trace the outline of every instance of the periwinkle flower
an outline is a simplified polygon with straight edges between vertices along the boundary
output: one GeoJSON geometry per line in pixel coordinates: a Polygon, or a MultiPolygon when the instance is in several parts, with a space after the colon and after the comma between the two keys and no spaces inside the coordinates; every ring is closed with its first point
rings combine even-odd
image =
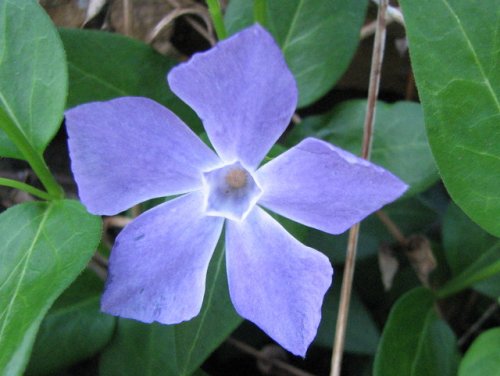
{"type": "Polygon", "coordinates": [[[172,90],[200,115],[216,154],[208,147],[174,114],[155,102],[146,98],[128,97],[82,105],[66,112],[72,167],[82,201],[90,212],[102,215],[113,215],[147,199],[183,194],[143,213],[121,231],[111,252],[108,282],[102,300],[102,310],[108,313],[145,322],[173,324],[188,320],[199,314],[204,294],[207,269],[224,224],[226,263],[230,296],[236,310],[241,316],[255,323],[285,348],[295,354],[304,356],[315,335],[320,321],[322,300],[331,283],[333,270],[327,257],[294,239],[264,208],[306,225],[333,234],[339,234],[377,209],[400,196],[408,187],[389,172],[321,140],[309,138],[260,167],[261,161],[287,127],[297,102],[296,84],[278,46],[264,29],[255,25],[218,44],[209,51],[194,55],[189,62],[181,64],[168,73],[168,81],[172,90]]]}

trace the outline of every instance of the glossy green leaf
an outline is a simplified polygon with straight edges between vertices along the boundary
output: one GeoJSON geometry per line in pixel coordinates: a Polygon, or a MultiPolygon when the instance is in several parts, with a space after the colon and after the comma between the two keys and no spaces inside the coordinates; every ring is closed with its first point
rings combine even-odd
{"type": "Polygon", "coordinates": [[[481,289],[490,295],[497,297],[499,296],[499,288],[498,284],[495,284],[498,280],[500,273],[500,243],[498,243],[486,251],[476,260],[459,274],[438,290],[438,295],[441,297],[445,297],[477,284],[480,282],[492,279],[491,283],[481,285],[481,289]]]}
{"type": "Polygon", "coordinates": [[[480,227],[474,223],[454,204],[450,204],[443,221],[443,243],[448,263],[452,271],[454,278],[454,284],[464,283],[463,288],[468,287],[474,282],[473,286],[476,290],[493,297],[500,297],[500,239],[489,234],[480,227]],[[497,273],[492,275],[483,273],[481,265],[488,270],[497,270],[497,273]],[[476,278],[476,280],[469,282],[469,278],[476,278]],[[478,279],[486,277],[482,282],[478,279]]]}
{"type": "MultiPolygon", "coordinates": [[[[353,353],[371,355],[375,354],[380,335],[379,330],[367,309],[356,292],[354,290],[351,297],[345,343],[345,351],[353,353]]],[[[314,344],[325,347],[332,348],[339,305],[342,275],[337,269],[334,278],[333,286],[326,295],[322,308],[322,318],[314,344]]]]}
{"type": "Polygon", "coordinates": [[[117,331],[111,345],[105,349],[100,358],[99,373],[101,376],[120,375],[118,376],[139,375],[158,375],[173,376],[177,374],[175,342],[175,327],[157,324],[158,323],[146,324],[136,321],[119,318],[118,323],[117,331]]]}
{"type": "MultiPolygon", "coordinates": [[[[224,22],[227,30],[230,35],[234,34],[243,29],[250,26],[255,22],[254,18],[253,7],[253,1],[233,0],[228,5],[225,12],[224,18],[224,22]]],[[[267,4],[265,10],[267,13],[267,4]]]]}
{"type": "Polygon", "coordinates": [[[139,41],[121,35],[98,31],[69,29],[61,29],[60,33],[67,55],[69,75],[69,85],[68,108],[87,102],[107,100],[118,97],[127,96],[141,96],[150,98],[164,105],[185,121],[189,126],[197,131],[202,131],[201,123],[193,111],[170,91],[166,79],[167,73],[177,62],[156,52],[149,46],[139,41]]]}
{"type": "Polygon", "coordinates": [[[188,375],[195,371],[203,362],[241,323],[243,319],[236,313],[231,302],[228,291],[224,249],[220,244],[212,259],[207,280],[207,288],[201,312],[196,318],[188,322],[176,326],[176,346],[179,371],[179,375],[188,375]]]}
{"type": "Polygon", "coordinates": [[[385,325],[380,344],[376,356],[374,366],[374,376],[456,376],[458,361],[458,355],[455,336],[447,324],[439,318],[435,310],[433,296],[429,291],[422,288],[417,288],[407,293],[395,304],[385,325]]]}
{"type": "Polygon", "coordinates": [[[149,325],[129,320],[120,320],[117,337],[104,353],[101,359],[100,368],[102,375],[121,376],[144,374],[154,375],[158,374],[178,376],[189,375],[196,371],[203,362],[229,335],[242,321],[235,311],[229,298],[225,268],[225,255],[223,247],[219,245],[210,264],[207,279],[207,287],[202,308],[200,314],[190,321],[173,326],[155,324],[149,325]]]}
{"type": "Polygon", "coordinates": [[[111,339],[115,325],[115,318],[100,312],[100,299],[103,287],[103,283],[92,271],[86,270],[55,302],[42,322],[34,344],[26,375],[52,375],[57,371],[97,354],[111,339]]]}
{"type": "Polygon", "coordinates": [[[73,281],[86,265],[99,241],[101,233],[100,219],[87,213],[85,209],[80,203],[70,200],[62,200],[49,203],[33,202],[17,205],[0,214],[0,228],[2,232],[2,241],[0,245],[0,349],[0,374],[17,375],[22,373],[27,361],[38,328],[45,314],[58,295],[73,281]]]}
{"type": "MultiPolygon", "coordinates": [[[[421,192],[436,182],[439,178],[426,136],[422,110],[419,104],[411,102],[399,102],[392,104],[377,102],[375,130],[373,138],[371,160],[375,163],[382,166],[393,173],[411,186],[405,195],[409,196],[421,192]]],[[[357,155],[361,153],[366,100],[352,100],[341,103],[328,114],[307,118],[296,127],[288,139],[288,144],[294,144],[306,137],[311,136],[318,137],[341,147],[357,155]]]]}
{"type": "Polygon", "coordinates": [[[500,376],[500,327],[491,329],[483,333],[475,340],[467,351],[460,365],[458,376],[482,376],[486,375],[491,376],[500,376]]]}
{"type": "Polygon", "coordinates": [[[477,223],[494,235],[500,236],[500,222],[497,217],[500,212],[500,127],[500,70],[497,65],[500,60],[500,20],[497,0],[400,0],[403,8],[409,41],[410,54],[420,97],[423,105],[426,125],[431,148],[447,189],[455,202],[477,223]]]}
{"type": "Polygon", "coordinates": [[[4,130],[7,125],[3,118],[7,116],[16,133],[41,154],[60,126],[64,108],[67,90],[67,71],[63,47],[59,37],[50,19],[35,0],[0,0],[0,69],[0,111],[4,113],[0,117],[0,155],[10,157],[23,159],[23,154],[7,136],[4,130]]]}
{"type": "MultiPolygon", "coordinates": [[[[418,198],[408,198],[410,199],[396,202],[387,206],[383,209],[387,214],[399,227],[404,234],[409,235],[416,233],[424,233],[437,217],[437,213],[431,209],[418,198]]],[[[374,214],[363,220],[360,231],[357,255],[358,259],[365,258],[376,254],[381,244],[385,242],[394,242],[395,240],[377,216],[374,214]]],[[[308,235],[304,240],[307,245],[326,253],[335,264],[344,263],[348,238],[348,232],[338,235],[331,235],[314,229],[308,228],[308,235]]]]}
{"type": "MultiPolygon", "coordinates": [[[[286,60],[297,81],[299,92],[299,101],[298,106],[302,107],[312,103],[326,93],[344,73],[358,45],[360,29],[364,20],[367,1],[323,0],[310,1],[304,0],[267,0],[267,26],[282,49],[286,60]]],[[[246,0],[231,0],[227,9],[225,19],[228,32],[232,34],[253,23],[252,1],[246,0]]]]}

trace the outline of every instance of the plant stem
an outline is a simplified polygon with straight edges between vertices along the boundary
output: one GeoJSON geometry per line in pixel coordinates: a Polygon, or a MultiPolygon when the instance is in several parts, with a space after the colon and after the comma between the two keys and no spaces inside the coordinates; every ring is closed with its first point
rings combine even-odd
{"type": "Polygon", "coordinates": [[[247,344],[236,339],[231,337],[230,337],[225,341],[232,345],[241,351],[254,357],[261,361],[270,363],[273,367],[278,368],[286,372],[286,374],[293,376],[315,376],[307,372],[297,368],[290,364],[282,360],[274,358],[270,358],[269,356],[247,344]]]}
{"type": "Polygon", "coordinates": [[[341,290],[341,294],[336,326],[333,350],[331,364],[331,376],[340,376],[341,363],[345,341],[345,334],[348,318],[350,300],[352,288],[352,283],[354,274],[356,253],[359,234],[360,223],[357,223],[350,229],[348,238],[347,253],[345,264],[341,290]]]}
{"type": "Polygon", "coordinates": [[[393,237],[399,244],[404,246],[408,244],[408,241],[402,232],[399,228],[392,220],[385,211],[381,209],[376,212],[376,215],[385,226],[389,232],[393,237]]]}
{"type": "Polygon", "coordinates": [[[461,291],[475,284],[499,274],[500,272],[500,260],[497,260],[485,266],[478,271],[474,269],[471,273],[468,269],[449,281],[442,287],[437,291],[436,295],[439,299],[443,299],[448,297],[461,291]]]}
{"type": "Polygon", "coordinates": [[[253,8],[254,20],[256,22],[263,26],[266,26],[266,0],[254,0],[253,8]]]}
{"type": "Polygon", "coordinates": [[[376,102],[378,97],[381,75],[381,71],[385,44],[386,28],[385,17],[388,0],[381,0],[378,13],[377,22],[377,27],[375,35],[371,66],[369,87],[368,94],[367,108],[364,125],[364,131],[361,157],[368,160],[370,159],[371,153],[376,111],[376,102]]]}
{"type": "Polygon", "coordinates": [[[227,32],[223,20],[220,4],[218,0],[207,0],[207,5],[213,21],[216,33],[219,40],[224,40],[227,36],[227,32]]]}
{"type": "Polygon", "coordinates": [[[123,0],[123,15],[124,31],[125,35],[129,36],[130,37],[133,35],[132,30],[132,14],[133,16],[132,5],[130,1],[131,0],[123,0]]]}
{"type": "MultiPolygon", "coordinates": [[[[361,155],[365,160],[370,158],[376,111],[376,103],[380,82],[383,54],[385,45],[386,23],[386,15],[388,4],[388,0],[380,0],[377,19],[377,26],[375,34],[368,93],[367,109],[365,118],[362,150],[361,155]]],[[[344,349],[345,337],[352,286],[360,224],[358,223],[353,226],[350,230],[342,284],[340,301],[335,334],[334,347],[332,355],[330,376],[340,376],[341,364],[344,349]]]]}
{"type": "Polygon", "coordinates": [[[2,121],[0,121],[0,127],[19,150],[31,167],[47,191],[49,199],[60,199],[64,197],[64,192],[53,176],[45,162],[42,155],[32,146],[19,126],[13,123],[10,116],[2,116],[6,113],[0,115],[2,121]]]}
{"type": "Polygon", "coordinates": [[[462,335],[458,341],[458,346],[463,346],[481,327],[496,311],[499,307],[498,302],[493,302],[488,308],[481,316],[477,321],[473,323],[467,331],[462,335]]]}
{"type": "Polygon", "coordinates": [[[19,181],[6,178],[0,178],[0,185],[24,191],[30,194],[46,200],[50,200],[53,198],[46,192],[38,189],[32,186],[19,181]]]}

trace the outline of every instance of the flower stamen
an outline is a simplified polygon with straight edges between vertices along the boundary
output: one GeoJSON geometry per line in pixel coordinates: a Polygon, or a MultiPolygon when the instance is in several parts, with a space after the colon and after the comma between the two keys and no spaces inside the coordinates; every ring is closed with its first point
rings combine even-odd
{"type": "Polygon", "coordinates": [[[239,189],[244,187],[247,183],[247,172],[241,169],[231,169],[227,174],[225,178],[226,182],[231,188],[235,189],[239,189]]]}
{"type": "Polygon", "coordinates": [[[250,172],[238,161],[232,163],[203,173],[203,177],[206,197],[206,203],[205,214],[213,216],[221,216],[233,220],[240,220],[244,219],[254,206],[263,192],[250,172]]]}

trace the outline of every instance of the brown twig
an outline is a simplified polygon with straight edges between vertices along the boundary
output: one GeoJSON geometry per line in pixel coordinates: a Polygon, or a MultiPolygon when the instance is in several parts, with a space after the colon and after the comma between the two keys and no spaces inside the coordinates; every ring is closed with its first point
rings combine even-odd
{"type": "Polygon", "coordinates": [[[241,351],[254,357],[262,361],[271,363],[274,367],[279,368],[289,373],[289,375],[296,376],[314,376],[314,375],[302,370],[287,363],[279,359],[271,359],[265,354],[249,345],[234,338],[230,337],[225,341],[235,347],[241,351]]]}
{"type": "MultiPolygon", "coordinates": [[[[396,22],[405,27],[404,19],[400,9],[396,7],[388,6],[386,14],[386,25],[393,23],[391,22],[396,22]]],[[[374,34],[376,30],[377,26],[377,21],[373,21],[363,26],[360,32],[360,39],[362,40],[374,34]]],[[[379,0],[373,0],[373,2],[379,4],[379,0]]]]}
{"type": "Polygon", "coordinates": [[[132,28],[132,5],[130,1],[131,0],[122,0],[123,2],[123,14],[124,30],[124,34],[128,36],[132,36],[133,35],[132,28]]]}
{"type": "Polygon", "coordinates": [[[148,35],[146,39],[146,43],[151,43],[160,33],[162,30],[178,17],[189,14],[198,16],[202,19],[205,24],[209,34],[211,34],[212,26],[210,18],[206,12],[206,8],[199,6],[194,6],[187,8],[176,8],[170,12],[162,18],[148,35]]]}
{"type": "Polygon", "coordinates": [[[478,331],[485,322],[487,320],[496,312],[499,307],[498,303],[494,301],[487,309],[476,322],[474,322],[468,330],[462,335],[458,341],[458,346],[463,346],[469,339],[472,336],[478,331]]]}
{"type": "Polygon", "coordinates": [[[356,224],[350,229],[347,248],[347,255],[344,267],[344,271],[341,290],[341,294],[336,326],[330,373],[331,376],[340,376],[341,363],[345,340],[345,335],[348,317],[350,300],[352,288],[352,284],[355,266],[355,262],[360,223],[356,224]]]}
{"type": "Polygon", "coordinates": [[[97,251],[96,251],[92,257],[92,258],[97,264],[106,269],[108,268],[109,264],[109,262],[107,258],[102,255],[97,251]]]}
{"type": "Polygon", "coordinates": [[[382,64],[384,52],[386,31],[385,12],[388,0],[381,0],[377,20],[377,28],[374,41],[374,45],[371,66],[369,87],[368,94],[367,108],[364,125],[363,143],[362,146],[361,157],[368,160],[370,159],[375,121],[376,111],[376,104],[380,84],[382,64]]]}
{"type": "Polygon", "coordinates": [[[196,21],[197,20],[193,17],[188,15],[187,17],[186,15],[186,21],[203,37],[208,41],[211,46],[214,46],[217,42],[214,32],[213,27],[214,26],[210,23],[206,24],[207,28],[206,30],[202,25],[196,21]]]}
{"type": "Polygon", "coordinates": [[[96,251],[87,265],[87,268],[93,271],[98,277],[104,281],[106,280],[108,271],[107,259],[106,259],[101,255],[97,252],[96,251]]]}
{"type": "Polygon", "coordinates": [[[405,91],[405,100],[410,101],[412,100],[415,94],[415,83],[413,73],[411,69],[410,72],[408,74],[407,83],[405,91]]]}
{"type": "Polygon", "coordinates": [[[400,245],[405,246],[408,244],[408,241],[402,232],[399,228],[392,220],[384,210],[378,210],[376,213],[377,216],[385,226],[389,232],[393,237],[400,245]]]}
{"type": "MultiPolygon", "coordinates": [[[[388,4],[388,0],[380,0],[377,21],[377,26],[375,35],[370,75],[366,117],[365,117],[363,141],[361,156],[365,159],[369,159],[370,157],[376,111],[376,103],[380,82],[386,31],[386,16],[388,4]]],[[[330,376],[340,376],[341,362],[343,354],[349,306],[351,294],[360,224],[355,224],[350,231],[346,259],[342,284],[340,300],[331,365],[330,376]]]]}
{"type": "Polygon", "coordinates": [[[115,227],[122,228],[129,224],[132,220],[133,219],[125,216],[115,215],[117,216],[113,216],[104,218],[104,226],[106,230],[109,226],[115,227]]]}
{"type": "MultiPolygon", "coordinates": [[[[187,15],[185,20],[209,42],[211,46],[214,46],[217,42],[214,29],[207,10],[204,6],[202,12],[203,11],[204,15],[199,15],[202,19],[205,24],[206,29],[201,26],[192,16],[187,15]]],[[[167,2],[175,8],[199,6],[197,3],[190,0],[186,0],[182,2],[175,0],[167,0],[167,2]]]]}

